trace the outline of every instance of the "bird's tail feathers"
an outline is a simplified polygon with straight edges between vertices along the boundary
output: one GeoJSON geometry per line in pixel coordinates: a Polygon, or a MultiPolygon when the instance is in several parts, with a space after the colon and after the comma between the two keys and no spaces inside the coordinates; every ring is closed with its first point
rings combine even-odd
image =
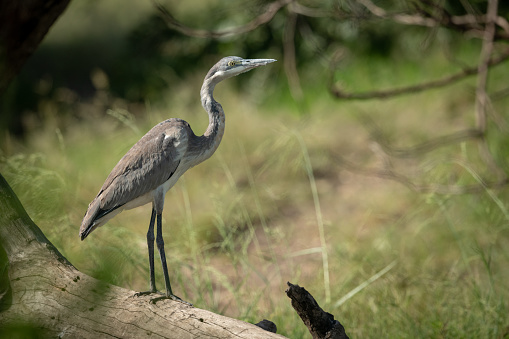
{"type": "Polygon", "coordinates": [[[82,241],[95,229],[98,225],[96,221],[96,217],[100,210],[100,203],[96,197],[89,205],[84,217],[80,228],[79,235],[82,241]]]}
{"type": "Polygon", "coordinates": [[[98,196],[90,203],[87,212],[86,212],[81,225],[79,235],[82,241],[95,229],[103,225],[112,218],[123,210],[124,204],[117,205],[111,208],[103,209],[101,207],[100,197],[98,196]]]}

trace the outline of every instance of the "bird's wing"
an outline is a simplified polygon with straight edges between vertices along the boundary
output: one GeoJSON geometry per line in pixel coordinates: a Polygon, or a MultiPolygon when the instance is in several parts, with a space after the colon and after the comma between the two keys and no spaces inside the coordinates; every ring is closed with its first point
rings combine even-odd
{"type": "Polygon", "coordinates": [[[101,209],[113,209],[153,190],[168,180],[178,167],[187,149],[189,137],[190,127],[185,121],[178,119],[171,119],[158,124],[137,142],[116,165],[104,183],[97,197],[101,202],[101,209]]]}
{"type": "Polygon", "coordinates": [[[127,203],[155,189],[169,179],[177,169],[187,150],[189,138],[193,133],[188,123],[179,119],[169,119],[155,126],[134,145],[117,164],[107,178],[96,198],[90,203],[81,225],[80,234],[84,238],[94,227],[94,222],[127,203]]]}

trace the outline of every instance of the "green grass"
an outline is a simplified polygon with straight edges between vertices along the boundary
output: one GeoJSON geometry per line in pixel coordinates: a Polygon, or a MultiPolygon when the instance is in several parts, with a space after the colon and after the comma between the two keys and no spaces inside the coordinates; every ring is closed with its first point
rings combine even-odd
{"type": "MultiPolygon", "coordinates": [[[[369,129],[358,115],[370,115],[390,142],[398,146],[408,146],[473,125],[472,80],[447,89],[386,101],[364,102],[336,102],[315,87],[305,88],[308,115],[295,115],[295,107],[283,100],[279,103],[269,78],[265,93],[253,82],[243,94],[232,90],[227,83],[219,85],[215,95],[227,112],[226,133],[219,149],[211,159],[188,172],[167,195],[162,224],[174,292],[196,306],[252,322],[267,318],[278,324],[279,332],[294,339],[309,336],[284,293],[287,281],[301,285],[311,292],[323,308],[337,317],[352,338],[502,338],[508,336],[509,223],[508,190],[485,190],[469,195],[416,194],[397,182],[352,173],[338,163],[338,155],[367,167],[381,166],[381,161],[370,145],[369,129]]],[[[197,134],[204,132],[208,118],[199,105],[199,78],[169,95],[164,103],[136,106],[98,96],[95,103],[81,103],[73,117],[61,118],[58,104],[41,105],[46,121],[23,142],[11,138],[3,141],[0,168],[31,216],[53,243],[79,270],[108,282],[136,290],[145,290],[149,284],[145,236],[150,214],[150,206],[124,212],[80,243],[77,235],[82,216],[114,164],[152,125],[168,117],[186,118],[197,134]]],[[[477,155],[476,143],[466,141],[415,159],[394,159],[393,166],[419,182],[440,182],[446,184],[478,183],[487,171],[477,155]]],[[[494,129],[489,139],[499,159],[507,158],[506,137],[494,129]]],[[[365,69],[348,69],[342,79],[362,89],[365,69]]],[[[404,64],[392,81],[397,85],[414,81],[411,65],[404,64]]],[[[436,60],[422,66],[432,72],[445,67],[436,60]]],[[[386,76],[369,78],[371,86],[387,84],[386,76]]],[[[373,61],[372,70],[388,66],[379,60],[373,61]]],[[[162,288],[161,270],[156,266],[157,283],[162,288]]],[[[505,117],[504,100],[495,103],[505,117]]]]}

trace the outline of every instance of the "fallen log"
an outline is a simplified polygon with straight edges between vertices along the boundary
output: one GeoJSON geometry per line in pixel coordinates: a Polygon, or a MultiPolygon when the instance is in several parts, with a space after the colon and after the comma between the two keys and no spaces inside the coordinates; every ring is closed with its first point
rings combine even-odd
{"type": "Polygon", "coordinates": [[[151,305],[149,296],[133,297],[136,292],[99,281],[77,270],[51,243],[33,222],[4,178],[0,174],[0,333],[21,327],[34,329],[40,337],[77,338],[99,338],[103,337],[126,338],[264,338],[285,338],[254,325],[170,300],[163,300],[151,305]]]}

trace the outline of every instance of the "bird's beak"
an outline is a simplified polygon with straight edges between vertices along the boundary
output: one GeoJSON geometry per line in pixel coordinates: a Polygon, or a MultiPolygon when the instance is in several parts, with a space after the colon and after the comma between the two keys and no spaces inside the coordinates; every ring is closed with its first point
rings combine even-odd
{"type": "Polygon", "coordinates": [[[245,59],[243,60],[242,61],[242,66],[246,67],[247,70],[252,69],[257,67],[266,65],[273,62],[278,61],[274,59],[245,59]]]}

